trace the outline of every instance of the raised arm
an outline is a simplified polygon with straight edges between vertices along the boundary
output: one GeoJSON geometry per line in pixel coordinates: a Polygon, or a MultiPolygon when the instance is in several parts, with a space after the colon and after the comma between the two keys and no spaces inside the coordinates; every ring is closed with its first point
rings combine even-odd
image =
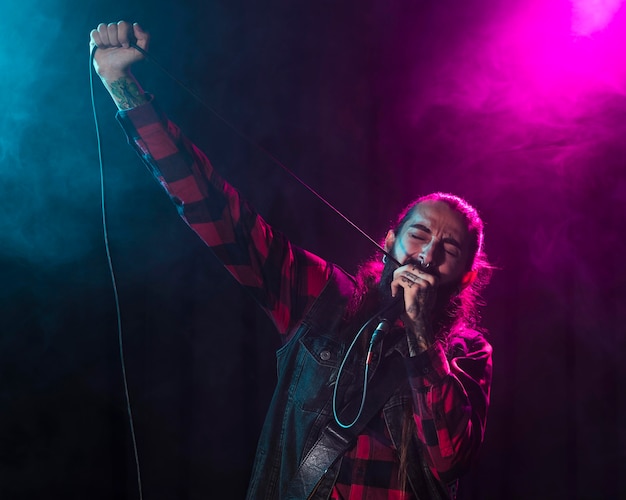
{"type": "Polygon", "coordinates": [[[129,45],[133,36],[138,47],[146,50],[150,36],[135,24],[122,21],[118,23],[101,24],[91,32],[90,48],[98,47],[94,55],[94,65],[105,86],[119,109],[118,119],[126,133],[129,142],[170,197],[183,219],[211,250],[238,282],[247,289],[273,320],[279,332],[287,336],[329,279],[330,268],[328,263],[294,245],[281,233],[272,229],[214,169],[204,152],[197,147],[161,112],[150,94],[145,94],[131,72],[131,65],[143,58],[142,53],[129,45]]]}
{"type": "Polygon", "coordinates": [[[138,61],[143,59],[143,55],[136,49],[130,46],[131,40],[139,47],[147,51],[150,36],[136,23],[132,25],[124,20],[117,23],[101,24],[90,33],[90,47],[92,51],[97,47],[94,57],[94,66],[103,83],[120,111],[144,104],[147,100],[144,92],[131,71],[131,66],[138,61]]]}

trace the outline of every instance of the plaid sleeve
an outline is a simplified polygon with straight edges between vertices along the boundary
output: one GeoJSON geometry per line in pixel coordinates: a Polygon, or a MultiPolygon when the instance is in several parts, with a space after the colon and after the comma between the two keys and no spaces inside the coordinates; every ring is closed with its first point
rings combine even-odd
{"type": "Polygon", "coordinates": [[[273,320],[279,332],[284,335],[297,323],[328,280],[330,270],[327,262],[293,245],[279,232],[274,230],[240,197],[239,193],[216,173],[205,154],[187,139],[176,125],[169,121],[152,101],[142,106],[119,112],[117,117],[131,144],[171,198],[183,219],[211,249],[237,281],[247,289],[273,320]]]}
{"type": "Polygon", "coordinates": [[[483,440],[489,399],[492,369],[492,348],[481,334],[469,339],[463,339],[463,353],[447,360],[442,344],[438,342],[425,352],[413,358],[405,358],[413,395],[414,417],[416,424],[418,437],[424,446],[426,458],[433,473],[442,481],[446,483],[453,481],[463,474],[475,456],[483,440]]]}

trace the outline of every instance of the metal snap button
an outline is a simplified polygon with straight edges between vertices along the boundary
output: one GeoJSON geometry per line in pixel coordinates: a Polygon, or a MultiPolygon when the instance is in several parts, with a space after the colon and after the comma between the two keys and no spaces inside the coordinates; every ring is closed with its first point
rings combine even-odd
{"type": "Polygon", "coordinates": [[[331,353],[327,350],[325,350],[320,352],[320,358],[325,361],[327,361],[330,359],[331,355],[331,353]]]}

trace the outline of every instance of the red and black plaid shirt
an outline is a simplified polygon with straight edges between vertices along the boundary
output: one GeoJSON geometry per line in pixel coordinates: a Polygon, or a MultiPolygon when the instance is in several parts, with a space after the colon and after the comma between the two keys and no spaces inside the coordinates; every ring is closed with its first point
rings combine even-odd
{"type": "MultiPolygon", "coordinates": [[[[249,290],[273,320],[279,333],[287,335],[300,320],[330,278],[330,264],[316,256],[291,244],[280,232],[275,231],[241,199],[238,193],[215,172],[206,156],[191,143],[152,103],[118,113],[118,118],[132,144],[175,203],[183,219],[213,251],[239,283],[249,290]]],[[[448,361],[441,345],[436,342],[428,351],[408,361],[408,375],[413,392],[414,417],[418,437],[423,445],[427,462],[435,476],[445,483],[452,481],[473,457],[482,441],[489,397],[491,374],[491,346],[479,336],[472,350],[448,361]]],[[[343,458],[340,471],[331,498],[357,500],[384,500],[413,498],[401,490],[398,475],[398,457],[383,419],[380,415],[372,420],[343,458]]]]}

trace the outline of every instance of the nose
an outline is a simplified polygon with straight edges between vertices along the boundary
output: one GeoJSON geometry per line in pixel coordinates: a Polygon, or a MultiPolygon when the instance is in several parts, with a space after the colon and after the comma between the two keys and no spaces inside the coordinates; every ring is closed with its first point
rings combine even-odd
{"type": "Polygon", "coordinates": [[[436,251],[437,249],[435,244],[432,240],[428,244],[423,247],[420,253],[419,258],[423,267],[427,269],[436,265],[437,264],[436,259],[437,258],[436,251]]]}

